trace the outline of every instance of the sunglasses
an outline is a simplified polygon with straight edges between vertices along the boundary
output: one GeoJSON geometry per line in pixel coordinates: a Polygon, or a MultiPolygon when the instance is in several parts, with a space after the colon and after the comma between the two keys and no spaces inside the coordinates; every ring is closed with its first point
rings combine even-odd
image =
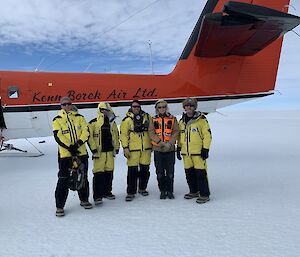
{"type": "Polygon", "coordinates": [[[107,109],[103,108],[99,108],[101,112],[102,111],[110,111],[107,109]]]}
{"type": "Polygon", "coordinates": [[[195,107],[195,106],[191,104],[187,104],[183,107],[195,107]]]}
{"type": "Polygon", "coordinates": [[[69,106],[73,104],[69,102],[65,103],[60,104],[63,106],[69,106]]]}
{"type": "Polygon", "coordinates": [[[157,108],[159,109],[163,108],[167,108],[167,106],[158,106],[157,108]]]}
{"type": "Polygon", "coordinates": [[[138,105],[133,105],[132,108],[140,108],[140,106],[138,105]]]}

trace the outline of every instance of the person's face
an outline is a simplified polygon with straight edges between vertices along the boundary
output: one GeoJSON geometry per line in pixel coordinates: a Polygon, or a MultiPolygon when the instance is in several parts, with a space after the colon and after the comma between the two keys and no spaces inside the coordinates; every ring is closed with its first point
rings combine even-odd
{"type": "Polygon", "coordinates": [[[190,104],[186,104],[184,107],[184,109],[188,117],[192,117],[194,114],[195,110],[195,106],[190,104]]]}
{"type": "Polygon", "coordinates": [[[132,111],[134,114],[138,114],[140,112],[141,108],[141,106],[137,103],[133,103],[131,107],[132,111]]]}
{"type": "Polygon", "coordinates": [[[158,104],[157,109],[159,114],[162,115],[166,114],[167,109],[167,105],[162,103],[163,104],[158,104]]]}
{"type": "Polygon", "coordinates": [[[104,114],[105,116],[109,116],[108,115],[109,110],[102,108],[100,108],[100,112],[104,114]]]}
{"type": "Polygon", "coordinates": [[[64,100],[61,104],[61,108],[67,112],[71,111],[72,109],[72,102],[68,100],[64,100]]]}

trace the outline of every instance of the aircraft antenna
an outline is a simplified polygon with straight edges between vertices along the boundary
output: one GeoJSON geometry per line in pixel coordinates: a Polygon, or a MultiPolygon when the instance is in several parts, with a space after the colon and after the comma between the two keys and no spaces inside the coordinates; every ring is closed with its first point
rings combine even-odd
{"type": "Polygon", "coordinates": [[[36,72],[39,71],[39,68],[43,62],[44,62],[45,58],[42,58],[40,62],[37,66],[34,71],[36,72]]]}
{"type": "Polygon", "coordinates": [[[92,63],[88,64],[88,65],[83,72],[87,72],[90,67],[91,67],[92,63]]]}
{"type": "Polygon", "coordinates": [[[152,46],[151,48],[152,42],[150,40],[148,41],[150,56],[150,65],[152,73],[153,75],[154,73],[153,63],[152,54],[152,46]]]}

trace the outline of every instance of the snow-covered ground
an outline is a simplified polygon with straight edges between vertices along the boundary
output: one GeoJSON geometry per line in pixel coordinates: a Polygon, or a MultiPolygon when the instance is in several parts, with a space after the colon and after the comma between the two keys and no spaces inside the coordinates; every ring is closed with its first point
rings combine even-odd
{"type": "MultiPolygon", "coordinates": [[[[208,115],[213,134],[213,141],[209,161],[209,178],[211,190],[211,201],[203,205],[196,204],[194,200],[186,200],[182,197],[188,190],[184,176],[183,163],[177,161],[175,179],[175,200],[160,200],[154,168],[151,166],[151,176],[148,189],[151,194],[147,197],[137,196],[133,202],[125,202],[126,182],[126,163],[122,153],[117,157],[113,190],[117,198],[113,201],[105,200],[102,206],[87,210],[80,207],[78,197],[74,192],[70,192],[65,209],[67,215],[62,218],[55,217],[54,191],[56,183],[57,167],[57,150],[55,142],[51,137],[45,138],[46,144],[37,144],[42,139],[31,139],[46,155],[36,158],[0,157],[0,257],[51,257],[82,256],[161,257],[174,256],[237,257],[245,256],[254,257],[298,257],[300,253],[300,200],[300,174],[299,170],[300,142],[300,110],[251,110],[229,110],[223,109],[221,114],[208,115]]],[[[28,147],[25,140],[13,140],[16,147],[28,147]]],[[[90,168],[90,182],[92,177],[90,168]]]]}

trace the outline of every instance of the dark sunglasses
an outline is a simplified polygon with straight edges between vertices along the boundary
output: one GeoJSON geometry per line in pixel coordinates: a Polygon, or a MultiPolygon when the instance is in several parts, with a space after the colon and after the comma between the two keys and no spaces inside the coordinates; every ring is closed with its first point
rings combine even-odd
{"type": "Polygon", "coordinates": [[[187,104],[183,107],[196,107],[192,104],[187,104]]]}
{"type": "Polygon", "coordinates": [[[69,102],[65,103],[60,104],[63,106],[69,106],[73,104],[69,102]]]}
{"type": "Polygon", "coordinates": [[[157,108],[159,109],[163,108],[167,108],[167,106],[158,106],[157,108]]]}
{"type": "Polygon", "coordinates": [[[100,111],[110,111],[107,109],[103,108],[99,108],[100,111]]]}
{"type": "Polygon", "coordinates": [[[132,108],[140,108],[140,106],[138,105],[133,105],[132,108]]]}

